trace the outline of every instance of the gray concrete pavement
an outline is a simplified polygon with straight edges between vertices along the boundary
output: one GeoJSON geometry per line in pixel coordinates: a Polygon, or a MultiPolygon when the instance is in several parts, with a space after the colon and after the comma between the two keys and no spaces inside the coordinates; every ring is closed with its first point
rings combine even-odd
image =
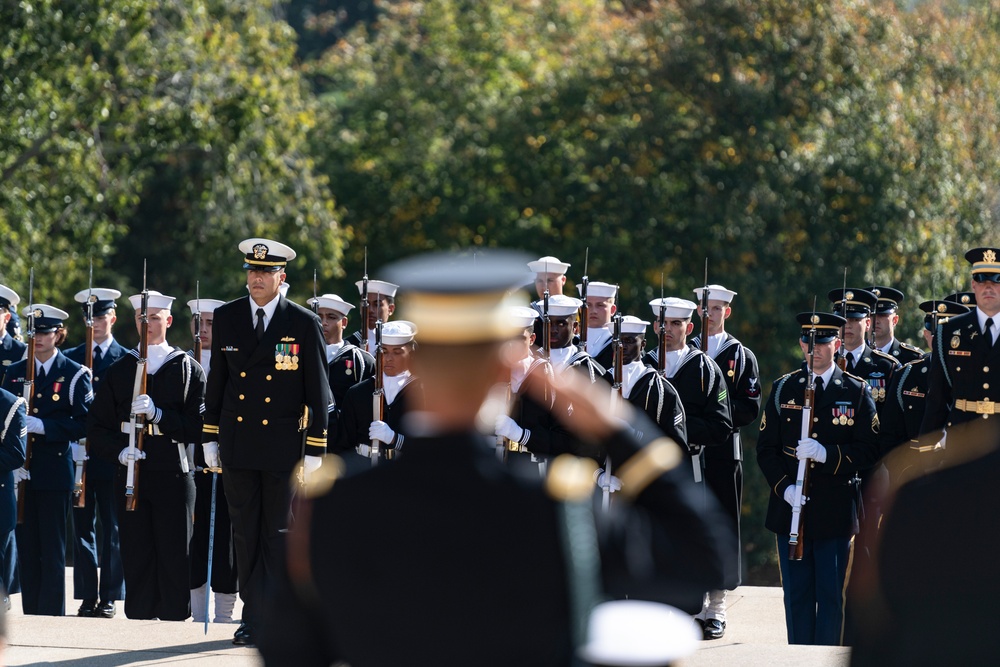
{"type": "MultiPolygon", "coordinates": [[[[255,649],[232,646],[231,640],[236,625],[210,624],[208,634],[204,634],[202,623],[126,620],[120,602],[117,616],[112,620],[68,617],[23,616],[20,610],[20,596],[12,596],[13,609],[8,615],[8,645],[3,655],[2,665],[56,665],[66,667],[116,667],[126,665],[162,665],[180,663],[193,666],[256,667],[262,664],[255,649]]],[[[723,639],[703,643],[699,651],[682,663],[686,667],[720,667],[724,666],[775,667],[806,665],[813,667],[839,667],[848,663],[849,654],[846,648],[787,646],[780,589],[765,587],[743,587],[728,597],[729,617],[726,635],[723,639]]],[[[67,612],[74,614],[80,602],[67,599],[67,612]]],[[[72,570],[67,570],[67,595],[72,596],[72,570]]]]}

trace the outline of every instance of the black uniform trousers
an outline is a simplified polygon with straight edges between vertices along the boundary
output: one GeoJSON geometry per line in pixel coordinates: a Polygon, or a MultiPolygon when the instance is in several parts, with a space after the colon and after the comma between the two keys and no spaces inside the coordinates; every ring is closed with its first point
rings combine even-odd
{"type": "Polygon", "coordinates": [[[67,518],[71,502],[71,493],[67,491],[32,490],[30,480],[27,484],[27,495],[24,502],[24,523],[16,527],[17,552],[21,585],[23,614],[60,616],[65,615],[65,560],[67,532],[67,518]]]}
{"type": "Polygon", "coordinates": [[[88,474],[85,491],[85,506],[73,508],[74,536],[74,598],[82,600],[100,600],[110,602],[124,599],[124,577],[120,551],[120,540],[113,479],[92,480],[88,474]],[[96,526],[99,515],[102,528],[102,538],[98,548],[96,526]],[[98,564],[101,575],[98,583],[98,564]]]}
{"type": "Polygon", "coordinates": [[[291,500],[291,488],[287,472],[245,469],[223,466],[223,479],[226,486],[230,520],[233,526],[239,589],[244,604],[242,620],[254,626],[259,621],[261,599],[268,577],[278,570],[285,535],[279,531],[287,527],[291,500]]]}
{"type": "MultiPolygon", "coordinates": [[[[218,475],[216,480],[215,521],[212,558],[212,579],[209,587],[217,593],[236,593],[238,589],[237,573],[234,549],[232,524],[229,513],[223,477],[218,475]]],[[[208,575],[209,539],[211,519],[212,491],[212,473],[197,472],[195,476],[196,497],[194,508],[193,536],[191,540],[191,570],[190,589],[198,588],[206,583],[208,575]]]]}
{"type": "Polygon", "coordinates": [[[116,472],[117,506],[121,535],[121,549],[125,580],[128,591],[124,605],[128,619],[153,619],[183,621],[190,616],[188,544],[191,538],[195,491],[192,473],[143,469],[140,461],[140,483],[137,490],[138,498],[134,512],[125,512],[125,487],[127,468],[122,465],[116,472]]]}

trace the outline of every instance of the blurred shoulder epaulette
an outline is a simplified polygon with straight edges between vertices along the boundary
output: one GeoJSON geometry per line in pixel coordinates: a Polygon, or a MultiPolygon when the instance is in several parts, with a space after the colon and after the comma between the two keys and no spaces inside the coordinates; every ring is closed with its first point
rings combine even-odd
{"type": "Polygon", "coordinates": [[[545,484],[546,490],[550,497],[560,502],[580,502],[591,496],[595,488],[594,479],[594,473],[597,469],[597,464],[593,459],[577,457],[569,454],[562,454],[549,464],[545,484]]]}
{"type": "Polygon", "coordinates": [[[893,366],[897,366],[901,365],[897,358],[880,350],[876,349],[872,349],[871,352],[873,357],[884,359],[893,362],[893,366]]]}
{"type": "Polygon", "coordinates": [[[622,465],[617,473],[622,485],[621,491],[628,499],[634,499],[656,479],[665,473],[675,468],[685,457],[684,453],[676,442],[667,437],[661,437],[645,445],[622,465]]]}
{"type": "Polygon", "coordinates": [[[923,350],[920,348],[911,344],[904,342],[900,342],[900,347],[909,351],[918,353],[923,354],[923,350]]]}

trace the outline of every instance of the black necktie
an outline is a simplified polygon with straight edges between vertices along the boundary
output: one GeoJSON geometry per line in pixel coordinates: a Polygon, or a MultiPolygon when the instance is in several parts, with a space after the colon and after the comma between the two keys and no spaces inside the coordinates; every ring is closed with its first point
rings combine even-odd
{"type": "Polygon", "coordinates": [[[984,336],[986,340],[989,347],[992,347],[994,341],[992,328],[993,322],[993,318],[987,318],[985,325],[985,329],[984,336]]]}
{"type": "Polygon", "coordinates": [[[818,397],[822,391],[824,386],[824,382],[822,376],[817,376],[815,380],[815,389],[814,396],[818,397]]]}
{"type": "Polygon", "coordinates": [[[853,354],[849,353],[846,356],[847,360],[846,369],[849,372],[853,372],[855,367],[855,359],[853,354]]]}
{"type": "Polygon", "coordinates": [[[95,367],[99,363],[102,357],[102,349],[99,345],[94,347],[92,362],[95,367]]]}
{"type": "Polygon", "coordinates": [[[40,382],[44,380],[46,375],[45,366],[40,366],[38,371],[36,374],[35,382],[40,382]]]}
{"type": "Polygon", "coordinates": [[[264,337],[265,329],[265,324],[264,320],[265,316],[264,308],[258,308],[256,313],[257,319],[255,330],[256,335],[258,342],[264,337]]]}

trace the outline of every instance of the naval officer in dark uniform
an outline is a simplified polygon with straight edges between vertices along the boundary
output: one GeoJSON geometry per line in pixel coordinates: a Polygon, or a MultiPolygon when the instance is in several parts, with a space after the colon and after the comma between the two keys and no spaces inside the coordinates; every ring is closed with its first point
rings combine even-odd
{"type": "MultiPolygon", "coordinates": [[[[74,598],[82,601],[76,615],[86,617],[111,618],[116,614],[115,602],[124,598],[124,577],[121,560],[118,517],[115,505],[113,485],[115,465],[97,456],[87,459],[84,507],[73,507],[74,541],[74,598]],[[102,528],[101,549],[97,547],[96,527],[99,514],[102,528]]],[[[108,369],[127,352],[114,338],[112,328],[116,321],[116,299],[122,295],[118,290],[106,288],[93,288],[79,291],[73,298],[82,305],[84,322],[89,317],[92,302],[93,330],[92,379],[95,396],[108,369]]],[[[65,352],[66,356],[81,365],[86,364],[86,342],[65,352]]],[[[74,459],[85,453],[85,443],[73,445],[74,459]]]]}
{"type": "Polygon", "coordinates": [[[844,586],[850,554],[851,536],[858,532],[856,493],[852,481],[856,473],[869,469],[877,459],[878,418],[870,391],[862,380],[840,370],[832,361],[840,342],[836,334],[846,321],[838,315],[827,313],[800,313],[802,353],[807,354],[810,331],[815,326],[815,349],[812,364],[816,379],[812,426],[806,438],[802,438],[802,407],[810,370],[803,367],[776,380],[767,399],[757,445],[757,461],[771,489],[764,527],[777,534],[778,557],[781,570],[788,643],[797,644],[840,645],[844,621],[844,586]],[[788,545],[799,460],[809,460],[810,487],[803,513],[803,560],[790,561],[788,545]]]}
{"type": "MultiPolygon", "coordinates": [[[[22,314],[34,313],[35,377],[32,393],[32,408],[26,419],[32,454],[23,467],[14,472],[19,481],[29,480],[21,492],[26,493],[24,522],[17,527],[16,535],[23,610],[25,614],[65,615],[66,518],[69,512],[74,476],[71,443],[85,436],[87,412],[93,396],[90,372],[79,364],[67,358],[57,347],[65,340],[64,320],[69,316],[66,312],[45,304],[28,305],[22,314]]],[[[4,388],[17,395],[23,395],[27,360],[10,365],[4,379],[4,388]]]]}
{"type": "MultiPolygon", "coordinates": [[[[523,259],[503,259],[479,252],[476,257],[426,256],[399,268],[407,308],[401,314],[420,327],[421,347],[414,360],[427,386],[419,414],[415,412],[404,455],[397,461],[336,482],[312,506],[310,524],[289,534],[289,579],[279,592],[262,629],[261,648],[266,664],[327,665],[342,661],[356,667],[386,665],[569,666],[584,639],[586,620],[597,596],[652,598],[698,609],[702,592],[720,581],[720,553],[727,532],[711,506],[703,517],[698,495],[682,466],[683,452],[637,415],[646,435],[646,447],[608,413],[606,384],[593,387],[569,371],[556,379],[561,415],[572,401],[574,435],[607,450],[622,482],[621,502],[595,527],[594,462],[571,458],[552,461],[545,487],[537,474],[520,477],[496,459],[492,438],[477,433],[481,406],[504,369],[500,349],[518,330],[501,305],[507,289],[523,283],[523,259]],[[512,632],[512,624],[533,630],[512,632]]],[[[326,464],[316,477],[333,470],[326,464]]]]}
{"type": "Polygon", "coordinates": [[[243,618],[233,640],[238,645],[252,644],[261,609],[263,588],[271,577],[283,542],[280,530],[286,527],[290,505],[289,476],[301,461],[306,476],[318,467],[326,451],[328,412],[331,401],[322,331],[316,314],[281,297],[280,286],[285,281],[285,265],[296,256],[295,251],[283,243],[254,237],[240,243],[249,294],[215,309],[211,367],[206,393],[203,434],[205,462],[213,468],[221,464],[234,533],[240,594],[244,604],[243,618]],[[309,424],[300,432],[300,420],[307,408],[309,424]]]}

